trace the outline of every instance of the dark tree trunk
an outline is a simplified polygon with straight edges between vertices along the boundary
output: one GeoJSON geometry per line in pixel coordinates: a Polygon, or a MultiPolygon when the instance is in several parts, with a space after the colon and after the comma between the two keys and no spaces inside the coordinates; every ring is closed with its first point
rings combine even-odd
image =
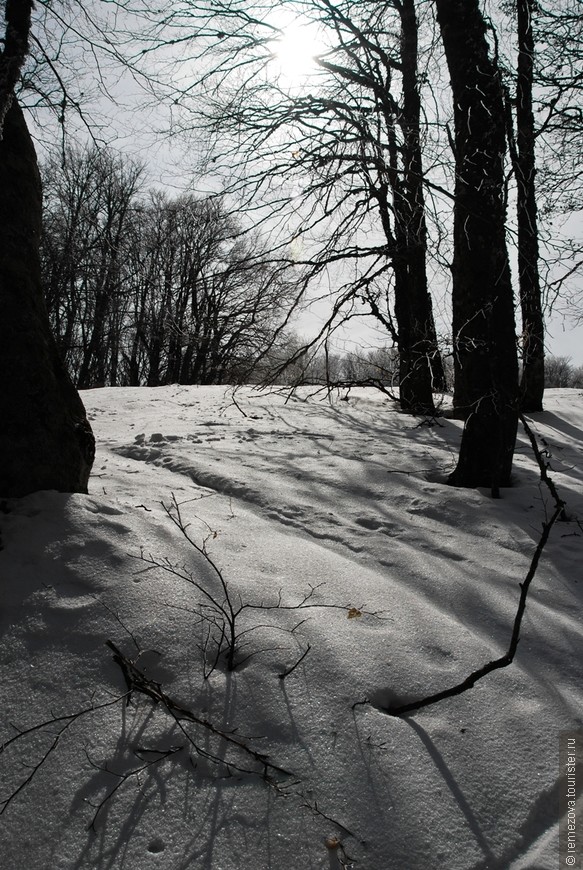
{"type": "Polygon", "coordinates": [[[0,497],[20,497],[37,490],[50,489],[66,492],[85,492],[94,454],[94,440],[83,405],[60,360],[50,328],[41,288],[39,248],[41,225],[41,188],[35,152],[21,109],[14,99],[5,117],[3,135],[0,145],[0,302],[2,313],[0,320],[0,497]]]}
{"type": "Polygon", "coordinates": [[[7,114],[14,99],[14,89],[19,80],[21,71],[29,50],[29,37],[33,4],[32,0],[6,0],[4,5],[5,33],[2,43],[3,47],[0,54],[0,136],[1,136],[7,114]]]}
{"type": "Polygon", "coordinates": [[[158,334],[155,334],[149,345],[148,352],[148,367],[146,385],[150,387],[160,386],[163,381],[161,370],[162,342],[158,334]]]}
{"type": "MultiPolygon", "coordinates": [[[[398,329],[399,373],[399,403],[403,411],[414,414],[433,415],[435,411],[432,388],[433,384],[428,346],[431,342],[422,336],[423,322],[415,305],[419,300],[415,298],[416,294],[412,289],[411,280],[410,260],[396,251],[393,257],[393,267],[395,279],[395,317],[398,329]]],[[[399,240],[397,232],[397,246],[399,240]]]]}
{"type": "MultiPolygon", "coordinates": [[[[359,58],[346,43],[346,57],[356,68],[343,66],[320,59],[319,64],[340,78],[366,88],[375,100],[375,117],[369,122],[360,123],[357,110],[350,124],[373,156],[364,174],[366,193],[377,200],[381,222],[387,243],[387,250],[394,276],[394,310],[396,327],[394,331],[390,316],[382,315],[375,299],[369,296],[371,310],[396,341],[399,353],[399,388],[401,409],[410,413],[435,414],[433,392],[445,388],[444,371],[439,351],[426,271],[427,238],[423,186],[424,180],[420,141],[421,107],[418,80],[418,28],[415,0],[401,0],[392,4],[400,16],[400,64],[389,57],[381,46],[382,35],[373,36],[372,49],[359,58]],[[392,76],[396,67],[402,74],[403,98],[401,106],[396,102],[391,91],[392,76]],[[398,141],[398,128],[402,131],[402,141],[398,141]]],[[[370,39],[338,8],[330,2],[327,6],[333,25],[346,26],[364,47],[370,39]]],[[[353,109],[349,108],[347,114],[351,117],[353,109]]]]}
{"type": "Polygon", "coordinates": [[[446,390],[445,375],[437,341],[431,298],[429,294],[426,268],[427,236],[423,182],[424,178],[421,145],[421,102],[418,84],[418,25],[414,0],[403,0],[399,7],[401,22],[401,51],[403,101],[399,121],[403,135],[402,158],[402,177],[395,203],[398,247],[402,250],[402,267],[406,273],[406,300],[401,301],[401,323],[396,312],[403,351],[400,348],[400,377],[401,403],[405,397],[407,405],[427,404],[428,397],[433,408],[432,392],[446,390]],[[412,388],[406,388],[409,380],[412,388]]]}
{"type": "Polygon", "coordinates": [[[389,246],[394,279],[394,308],[397,346],[399,354],[399,400],[402,411],[414,414],[434,414],[432,373],[429,361],[428,346],[436,345],[435,332],[429,338],[424,330],[428,323],[433,321],[430,296],[415,281],[420,279],[419,270],[425,279],[425,251],[423,247],[415,249],[409,225],[412,219],[411,194],[405,181],[405,171],[401,168],[395,131],[389,129],[389,180],[392,199],[392,209],[388,202],[388,187],[378,187],[376,193],[381,211],[385,233],[389,246]],[[390,212],[394,214],[394,234],[390,228],[390,212]]]}
{"type": "Polygon", "coordinates": [[[109,309],[110,300],[105,292],[100,287],[96,300],[89,335],[83,343],[83,355],[76,382],[79,389],[86,389],[92,387],[105,385],[105,375],[103,361],[103,356],[105,344],[103,331],[109,309]]]}
{"type": "Polygon", "coordinates": [[[523,367],[520,391],[521,410],[530,412],[543,410],[544,376],[544,322],[540,289],[537,211],[535,184],[536,165],[535,156],[535,124],[533,110],[533,60],[535,48],[532,21],[535,0],[517,0],[518,64],[516,118],[517,135],[514,165],[517,183],[518,265],[519,285],[522,319],[522,331],[523,367]]]}
{"type": "Polygon", "coordinates": [[[504,163],[506,140],[503,94],[497,68],[489,55],[485,24],[477,0],[436,0],[437,13],[449,70],[454,107],[456,176],[454,218],[454,255],[452,269],[453,338],[456,367],[456,404],[466,419],[457,467],[450,477],[450,483],[459,486],[486,486],[496,492],[498,487],[510,485],[518,416],[518,371],[512,286],[505,238],[504,163]]]}

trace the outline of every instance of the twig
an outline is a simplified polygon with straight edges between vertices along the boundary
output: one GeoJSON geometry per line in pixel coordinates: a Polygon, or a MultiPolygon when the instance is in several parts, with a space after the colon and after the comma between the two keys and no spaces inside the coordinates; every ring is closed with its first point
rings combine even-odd
{"type": "Polygon", "coordinates": [[[235,392],[234,389],[231,395],[231,401],[232,403],[241,414],[243,417],[248,418],[248,416],[246,412],[242,409],[235,397],[235,392]]]}
{"type": "Polygon", "coordinates": [[[458,695],[473,687],[477,681],[493,671],[510,665],[514,658],[520,638],[520,629],[525,609],[529,587],[535,575],[539,561],[553,526],[560,516],[563,509],[563,503],[560,503],[549,520],[543,526],[543,531],[532,559],[530,567],[524,582],[520,584],[521,592],[517,612],[515,618],[510,642],[507,652],[503,656],[488,663],[481,668],[473,672],[462,682],[451,688],[417,701],[402,705],[383,708],[383,712],[393,716],[400,716],[436,703],[446,698],[458,695]]]}
{"type": "Polygon", "coordinates": [[[88,760],[92,767],[98,770],[109,774],[118,778],[118,782],[114,786],[104,797],[98,804],[93,804],[88,801],[89,805],[96,809],[88,828],[96,832],[96,823],[99,815],[102,810],[115,794],[127,781],[133,777],[139,777],[139,774],[180,751],[184,747],[180,746],[173,746],[166,750],[135,750],[134,754],[143,761],[142,765],[124,773],[118,773],[109,769],[107,765],[103,766],[97,765],[90,757],[87,751],[85,753],[88,760]],[[140,752],[151,752],[158,756],[148,761],[141,758],[140,752]]]}
{"type": "Polygon", "coordinates": [[[338,827],[344,834],[352,838],[361,845],[365,845],[365,842],[344,825],[336,819],[328,815],[321,810],[315,800],[311,802],[309,801],[302,795],[305,801],[304,806],[312,811],[313,814],[321,817],[338,827]]]}
{"type": "Polygon", "coordinates": [[[539,467],[541,479],[548,488],[554,500],[557,507],[561,505],[562,509],[559,518],[562,521],[569,521],[565,510],[565,503],[559,496],[554,482],[548,473],[548,465],[545,461],[542,453],[539,448],[534,434],[527,422],[524,414],[520,414],[519,418],[528,437],[536,460],[539,467]]]}
{"type": "Polygon", "coordinates": [[[113,617],[132,639],[138,653],[140,653],[141,649],[135,636],[131,630],[123,621],[117,612],[112,609],[108,604],[96,595],[92,594],[91,597],[106,610],[113,617]]]}
{"type": "MultiPolygon", "coordinates": [[[[220,738],[252,758],[256,762],[263,766],[265,779],[269,770],[288,776],[290,772],[269,761],[267,756],[252,749],[246,744],[224,731],[215,726],[209,721],[198,716],[189,709],[179,704],[163,691],[161,685],[148,677],[129,659],[120,651],[112,641],[108,640],[106,644],[114,653],[114,661],[120,666],[130,693],[136,691],[145,695],[157,703],[160,703],[184,731],[180,723],[186,721],[194,723],[220,738]]],[[[192,739],[185,731],[184,733],[192,744],[192,739]]],[[[244,772],[253,773],[254,771],[245,770],[244,772]]],[[[195,746],[198,752],[200,747],[195,746]]],[[[228,766],[229,762],[223,762],[228,766]]]]}
{"type": "MultiPolygon", "coordinates": [[[[262,601],[246,602],[236,593],[207,549],[206,542],[217,535],[208,525],[210,535],[200,544],[195,540],[181,511],[181,505],[172,492],[170,504],[161,503],[166,514],[188,543],[205,561],[219,584],[221,592],[216,592],[199,581],[187,566],[174,563],[167,557],[158,559],[142,550],[139,559],[151,568],[158,568],[188,583],[202,595],[202,600],[197,603],[199,619],[206,624],[207,630],[202,645],[202,651],[205,657],[212,641],[217,651],[209,668],[204,667],[204,678],[208,678],[217,666],[220,657],[224,655],[228,670],[232,671],[256,653],[251,653],[241,660],[239,654],[241,637],[263,627],[278,628],[274,626],[253,625],[249,628],[242,630],[240,624],[243,614],[252,611],[293,611],[313,608],[342,610],[349,614],[356,609],[351,605],[311,602],[320,584],[316,586],[310,585],[309,589],[296,604],[284,604],[281,588],[272,604],[262,601]]],[[[379,612],[369,612],[362,607],[356,608],[361,614],[380,619],[386,618],[379,612]]]]}
{"type": "Polygon", "coordinates": [[[7,798],[0,799],[0,814],[1,816],[13,800],[29,785],[48,758],[57,747],[62,736],[74,722],[87,714],[115,705],[126,698],[126,692],[124,694],[101,704],[89,706],[73,713],[51,718],[28,728],[23,730],[18,730],[17,734],[0,745],[0,755],[4,752],[8,747],[32,734],[54,725],[60,725],[56,734],[53,735],[53,741],[38,762],[33,765],[29,774],[7,798]]]}
{"type": "Polygon", "coordinates": [[[307,648],[296,662],[288,669],[282,673],[278,675],[279,679],[283,680],[293,672],[299,665],[307,655],[311,649],[311,645],[308,642],[307,648]]]}

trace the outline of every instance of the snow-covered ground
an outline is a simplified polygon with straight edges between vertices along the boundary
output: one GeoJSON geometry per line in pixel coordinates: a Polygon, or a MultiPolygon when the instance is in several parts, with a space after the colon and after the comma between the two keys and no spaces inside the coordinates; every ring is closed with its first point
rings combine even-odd
{"type": "MultiPolygon", "coordinates": [[[[532,585],[516,661],[461,695],[399,719],[377,709],[391,699],[410,700],[449,687],[507,649],[520,589],[552,502],[522,432],[515,461],[516,485],[494,501],[486,491],[453,489],[442,482],[454,464],[461,424],[444,418],[431,427],[399,413],[383,395],[362,390],[328,397],[206,387],[173,386],[155,389],[101,389],[82,394],[99,444],[88,496],[44,492],[6,504],[1,514],[0,707],[0,798],[9,800],[0,819],[0,856],[6,869],[121,868],[128,870],[305,870],[355,864],[356,870],[554,869],[558,860],[558,733],[582,727],[582,527],[575,522],[556,524],[532,585]],[[232,672],[214,659],[212,607],[200,622],[200,603],[223,602],[218,572],[183,536],[164,510],[175,499],[194,543],[204,546],[228,587],[233,605],[280,605],[279,609],[243,608],[237,621],[239,667],[232,672]],[[144,674],[143,687],[173,700],[169,706],[134,691],[126,704],[127,686],[108,639],[144,674]],[[195,584],[148,564],[148,560],[188,569],[195,584]],[[265,769],[248,750],[267,756],[274,767],[265,769]],[[207,725],[186,721],[176,710],[188,710],[207,725]],[[17,735],[53,718],[53,724],[17,735]]],[[[571,515],[583,518],[583,392],[554,389],[531,424],[550,452],[552,474],[571,515]]]]}

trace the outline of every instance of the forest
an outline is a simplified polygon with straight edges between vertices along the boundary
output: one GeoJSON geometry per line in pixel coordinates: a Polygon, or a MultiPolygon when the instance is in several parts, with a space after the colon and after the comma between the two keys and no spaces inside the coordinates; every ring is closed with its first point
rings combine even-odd
{"type": "Polygon", "coordinates": [[[0,739],[2,851],[16,868],[30,845],[30,870],[51,868],[373,870],[543,870],[572,853],[579,797],[565,804],[565,745],[580,749],[582,366],[546,349],[549,317],[582,322],[583,11],[579,0],[185,0],[164,6],[147,0],[3,0],[0,57],[0,559],[5,605],[0,617],[0,683],[5,688],[0,739]],[[43,806],[47,824],[28,829],[43,806]]]}
{"type": "MultiPolygon", "coordinates": [[[[220,198],[207,199],[185,194],[170,200],[142,183],[143,168],[113,151],[93,149],[67,153],[64,166],[56,158],[42,167],[44,202],[43,234],[41,240],[41,279],[51,327],[71,379],[78,389],[106,386],[157,386],[165,384],[236,384],[240,383],[306,385],[369,385],[388,390],[398,401],[399,353],[389,336],[377,347],[362,346],[349,352],[316,346],[299,355],[306,342],[290,328],[274,343],[273,334],[282,312],[292,305],[295,284],[278,274],[267,249],[261,250],[259,239],[242,238],[241,227],[220,198]]],[[[583,387],[583,367],[572,364],[569,358],[545,355],[544,387],[583,387]]],[[[445,389],[452,389],[454,378],[452,356],[443,355],[445,389]]]]}
{"type": "Polygon", "coordinates": [[[10,460],[23,484],[7,483],[6,494],[23,494],[53,479],[56,488],[85,488],[93,440],[76,389],[108,384],[214,383],[294,379],[293,366],[318,352],[328,359],[335,334],[363,316],[377,323],[399,363],[393,386],[403,412],[434,415],[436,393],[453,388],[453,413],[466,421],[458,465],[450,481],[459,486],[508,486],[519,413],[541,410],[544,390],[544,312],[560,298],[572,304],[580,268],[580,242],[562,230],[580,209],[581,192],[577,142],[581,131],[581,15],[577,4],[564,0],[544,6],[531,0],[509,3],[398,1],[357,5],[306,0],[286,6],[319,48],[305,70],[292,75],[284,63],[285,26],[262,3],[199,3],[188,0],[161,17],[147,4],[98,4],[90,11],[75,3],[67,14],[57,3],[5,4],[6,36],[2,59],[3,213],[12,225],[6,237],[4,291],[10,313],[5,319],[7,450],[20,430],[30,434],[10,460]],[[83,106],[80,80],[96,79],[106,99],[113,69],[130,76],[151,99],[172,105],[171,134],[191,144],[193,191],[175,195],[145,184],[141,161],[98,145],[99,127],[92,127],[90,97],[83,106]],[[43,213],[36,157],[20,104],[31,107],[43,123],[87,127],[94,144],[67,145],[42,156],[43,213]],[[304,341],[288,328],[299,310],[319,298],[329,306],[316,335],[304,341]],[[63,473],[46,431],[47,406],[35,408],[34,392],[41,382],[50,411],[52,436],[65,450],[69,471],[63,473]],[[76,83],[71,65],[81,63],[85,45],[95,60],[76,83]],[[39,468],[38,484],[24,482],[23,466],[39,468]],[[28,290],[12,300],[13,274],[28,290]],[[24,367],[17,363],[24,343],[30,360],[24,367]],[[107,36],[112,26],[120,38],[115,48],[107,36]]]}

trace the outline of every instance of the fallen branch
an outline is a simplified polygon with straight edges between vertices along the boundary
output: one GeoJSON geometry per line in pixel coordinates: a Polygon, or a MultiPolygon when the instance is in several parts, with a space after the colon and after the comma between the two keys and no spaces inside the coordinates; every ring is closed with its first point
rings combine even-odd
{"type": "Polygon", "coordinates": [[[400,716],[436,703],[446,698],[458,695],[473,687],[476,682],[495,670],[506,667],[512,663],[519,643],[521,625],[525,609],[529,587],[535,575],[541,555],[547,542],[551,529],[559,518],[563,509],[563,504],[557,506],[551,518],[544,524],[542,534],[532,559],[530,567],[524,582],[520,585],[521,593],[510,642],[507,652],[499,658],[489,662],[481,668],[473,672],[462,682],[450,688],[417,701],[398,706],[390,706],[381,710],[392,716],[400,716]]]}
{"type": "Polygon", "coordinates": [[[206,750],[201,749],[180,723],[191,722],[211,733],[253,760],[263,768],[263,778],[269,782],[269,771],[291,777],[290,772],[269,761],[266,755],[250,748],[247,744],[236,738],[232,734],[218,728],[207,720],[198,716],[191,710],[181,705],[164,692],[161,685],[148,677],[129,659],[120,651],[112,641],[108,640],[106,644],[114,653],[113,658],[122,671],[128,690],[128,699],[134,691],[141,693],[157,703],[161,704],[177,724],[197,753],[243,773],[257,773],[257,771],[239,767],[233,763],[214,756],[206,750]]]}
{"type": "MultiPolygon", "coordinates": [[[[548,474],[548,462],[546,462],[543,453],[539,448],[534,434],[527,422],[523,414],[520,414],[520,419],[526,434],[529,439],[532,449],[540,471],[541,479],[548,488],[554,500],[557,507],[561,504],[562,510],[559,519],[562,521],[569,521],[565,511],[565,504],[560,498],[554,482],[548,474]]],[[[548,456],[549,452],[545,450],[545,454],[548,456]]]]}
{"type": "Polygon", "coordinates": [[[547,486],[555,502],[555,508],[553,514],[543,525],[542,533],[532,558],[526,578],[520,586],[521,591],[508,650],[503,656],[488,663],[472,673],[460,683],[450,688],[420,700],[401,705],[378,708],[393,716],[401,716],[436,703],[446,698],[461,694],[474,686],[476,682],[495,670],[509,666],[514,659],[520,638],[520,631],[530,585],[535,575],[543,551],[553,527],[558,520],[566,521],[565,503],[560,497],[553,481],[549,476],[544,458],[538,447],[535,437],[524,416],[520,415],[521,422],[529,439],[540,471],[541,479],[547,486]]]}

